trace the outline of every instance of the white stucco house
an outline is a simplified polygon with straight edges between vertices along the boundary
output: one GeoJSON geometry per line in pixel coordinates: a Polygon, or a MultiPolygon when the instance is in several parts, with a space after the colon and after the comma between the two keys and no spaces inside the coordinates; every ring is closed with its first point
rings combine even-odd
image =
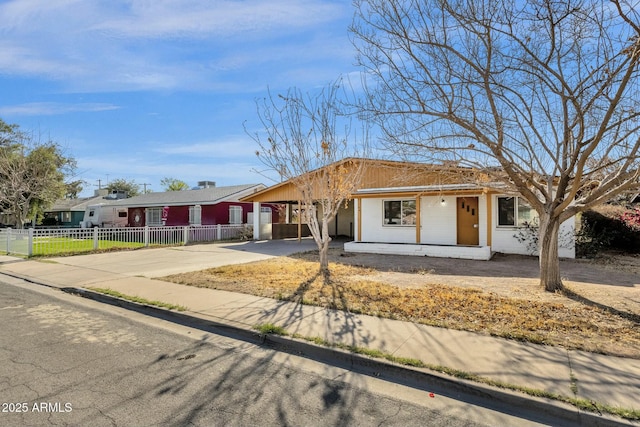
{"type": "MultiPolygon", "coordinates": [[[[482,176],[469,169],[450,166],[378,160],[354,159],[359,162],[365,162],[365,172],[358,188],[352,195],[352,202],[339,212],[330,229],[333,235],[345,235],[353,240],[344,244],[345,251],[487,260],[495,253],[533,255],[536,245],[531,240],[535,233],[526,225],[537,222],[537,214],[524,199],[515,194],[507,194],[500,183],[483,181],[482,176]]],[[[291,218],[289,212],[297,209],[297,190],[288,180],[242,199],[256,203],[279,203],[288,205],[286,219],[291,218]]],[[[575,258],[574,236],[575,220],[571,218],[561,225],[559,241],[559,256],[566,258],[575,258]]]]}

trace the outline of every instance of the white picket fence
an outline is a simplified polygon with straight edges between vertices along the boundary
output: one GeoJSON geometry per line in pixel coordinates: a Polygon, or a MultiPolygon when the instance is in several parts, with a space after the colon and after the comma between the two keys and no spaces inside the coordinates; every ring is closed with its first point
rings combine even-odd
{"type": "Polygon", "coordinates": [[[121,249],[161,245],[166,246],[175,246],[198,242],[211,242],[227,240],[246,239],[252,235],[252,226],[239,224],[241,225],[181,226],[95,228],[90,229],[74,228],[60,228],[0,229],[0,253],[14,254],[27,256],[64,254],[84,252],[102,249],[121,249]]]}

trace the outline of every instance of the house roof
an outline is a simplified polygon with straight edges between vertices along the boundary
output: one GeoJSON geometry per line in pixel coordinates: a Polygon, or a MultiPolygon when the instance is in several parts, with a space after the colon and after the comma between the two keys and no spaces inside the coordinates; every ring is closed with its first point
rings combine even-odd
{"type": "MultiPolygon", "coordinates": [[[[331,165],[338,165],[342,163],[351,164],[364,163],[364,169],[359,187],[360,190],[398,187],[440,185],[457,185],[463,183],[467,186],[470,180],[477,182],[486,180],[488,178],[479,176],[477,171],[468,168],[451,165],[436,165],[414,162],[374,159],[352,158],[346,158],[331,165]],[[470,179],[472,175],[476,179],[470,179]]],[[[299,191],[291,179],[244,197],[241,201],[252,201],[278,203],[295,202],[300,199],[299,191]]],[[[309,172],[309,174],[318,173],[322,168],[309,172]]]]}
{"type": "Polygon", "coordinates": [[[110,205],[143,207],[150,206],[172,206],[203,204],[213,204],[228,200],[235,200],[261,190],[266,187],[262,184],[247,184],[221,187],[211,187],[193,190],[179,191],[155,192],[115,201],[109,203],[110,205]]]}
{"type": "Polygon", "coordinates": [[[88,197],[72,199],[60,199],[55,202],[51,208],[46,211],[48,212],[56,212],[79,211],[85,211],[86,207],[90,205],[98,204],[106,200],[102,196],[98,196],[94,197],[88,197]]]}

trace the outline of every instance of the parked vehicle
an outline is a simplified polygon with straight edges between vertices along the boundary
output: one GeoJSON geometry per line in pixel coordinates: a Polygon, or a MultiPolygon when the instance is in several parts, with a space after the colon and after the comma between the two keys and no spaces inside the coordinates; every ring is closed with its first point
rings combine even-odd
{"type": "Polygon", "coordinates": [[[82,228],[105,227],[123,227],[127,225],[128,219],[128,211],[126,207],[118,206],[114,206],[107,204],[88,205],[85,211],[83,220],[81,224],[82,228]]]}

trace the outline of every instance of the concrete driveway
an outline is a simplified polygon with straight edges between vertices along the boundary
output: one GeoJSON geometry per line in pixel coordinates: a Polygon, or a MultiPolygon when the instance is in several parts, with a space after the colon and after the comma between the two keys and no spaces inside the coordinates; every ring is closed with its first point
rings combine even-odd
{"type": "Polygon", "coordinates": [[[228,265],[252,262],[317,249],[314,239],[306,238],[299,242],[295,239],[238,242],[230,243],[222,243],[156,248],[127,251],[49,258],[54,262],[65,265],[130,276],[140,276],[152,278],[228,265]]]}

